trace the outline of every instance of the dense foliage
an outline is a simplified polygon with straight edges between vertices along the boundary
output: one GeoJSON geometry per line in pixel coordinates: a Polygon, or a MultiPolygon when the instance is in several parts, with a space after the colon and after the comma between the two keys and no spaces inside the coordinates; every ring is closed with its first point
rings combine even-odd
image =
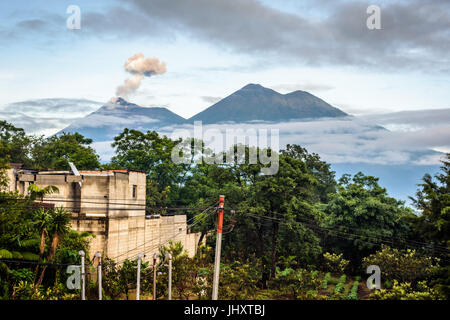
{"type": "MultiPolygon", "coordinates": [[[[68,162],[74,162],[78,169],[131,169],[145,171],[147,178],[147,214],[172,213],[173,207],[190,207],[186,215],[195,222],[192,231],[201,233],[200,241],[207,240],[195,257],[189,257],[179,242],[160,248],[158,263],[156,299],[166,299],[168,274],[166,255],[171,252],[173,259],[173,297],[177,299],[206,299],[210,298],[213,272],[213,256],[215,216],[201,209],[216,206],[219,194],[226,195],[220,295],[223,299],[357,299],[361,297],[380,299],[435,299],[449,296],[449,237],[450,195],[449,188],[450,154],[443,163],[442,171],[433,177],[426,175],[414,199],[416,213],[403,202],[388,196],[387,190],[378,184],[378,178],[358,173],[354,176],[344,175],[337,181],[330,165],[298,145],[288,145],[277,154],[272,150],[263,150],[278,158],[278,172],[274,175],[261,174],[264,164],[247,164],[252,151],[261,152],[245,146],[243,154],[236,155],[230,163],[219,164],[203,162],[199,151],[218,157],[201,144],[201,150],[189,151],[194,140],[188,140],[183,155],[192,161],[177,164],[171,160],[173,150],[181,140],[173,140],[152,131],[144,132],[126,129],[114,139],[115,154],[110,163],[101,164],[90,139],[78,134],[65,134],[48,138],[29,136],[22,130],[2,121],[0,125],[0,194],[0,293],[4,298],[31,299],[69,299],[75,297],[60,286],[68,275],[51,267],[8,263],[7,259],[61,264],[79,263],[78,249],[87,251],[89,236],[71,230],[67,212],[61,209],[49,210],[36,206],[46,193],[59,191],[49,186],[46,190],[34,186],[27,197],[4,192],[7,185],[5,170],[10,162],[19,162],[29,167],[69,170],[68,162]],[[365,267],[371,264],[380,266],[385,287],[370,296],[360,290],[365,284],[365,267]]],[[[136,261],[128,261],[118,264],[106,258],[104,262],[104,297],[112,299],[133,299],[136,279],[136,261]]],[[[149,264],[142,264],[142,290],[149,298],[152,294],[153,272],[149,264]]],[[[89,288],[96,289],[92,279],[89,288]]]]}

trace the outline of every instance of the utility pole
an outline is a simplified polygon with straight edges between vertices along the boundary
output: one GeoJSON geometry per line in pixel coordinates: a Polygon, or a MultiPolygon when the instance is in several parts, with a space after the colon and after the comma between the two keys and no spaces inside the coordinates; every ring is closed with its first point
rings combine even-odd
{"type": "Polygon", "coordinates": [[[141,260],[143,256],[142,252],[141,254],[140,252],[137,257],[137,279],[136,296],[136,300],[140,300],[140,282],[141,264],[141,260]]]}
{"type": "Polygon", "coordinates": [[[217,225],[216,246],[215,257],[214,273],[212,293],[212,300],[218,300],[218,286],[219,282],[220,264],[221,247],[222,237],[223,220],[224,208],[224,202],[225,196],[221,195],[219,197],[218,224],[217,225]]]}
{"type": "Polygon", "coordinates": [[[156,267],[157,253],[154,253],[153,258],[153,300],[156,300],[156,267]]]}
{"type": "Polygon", "coordinates": [[[98,288],[99,300],[102,300],[102,266],[101,253],[96,251],[95,256],[98,257],[98,277],[98,288]]]}
{"type": "Polygon", "coordinates": [[[171,300],[172,298],[172,256],[170,253],[166,253],[168,254],[166,255],[169,261],[168,264],[168,269],[169,267],[168,274],[168,300],[171,300]]]}
{"type": "Polygon", "coordinates": [[[85,300],[85,253],[82,249],[81,251],[80,249],[79,254],[81,257],[81,300],[85,300]]]}

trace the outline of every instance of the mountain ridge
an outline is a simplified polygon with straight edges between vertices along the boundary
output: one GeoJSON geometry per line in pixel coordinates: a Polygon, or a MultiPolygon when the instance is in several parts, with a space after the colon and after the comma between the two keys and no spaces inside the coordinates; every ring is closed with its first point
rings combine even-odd
{"type": "Polygon", "coordinates": [[[339,109],[332,106],[323,100],[305,91],[297,90],[286,94],[282,94],[272,89],[264,87],[258,84],[250,83],[204,110],[200,112],[188,119],[190,122],[200,120],[206,124],[210,124],[230,121],[239,122],[243,122],[259,120],[266,121],[280,121],[304,119],[311,119],[325,117],[334,117],[347,116],[349,115],[339,109]]]}
{"type": "Polygon", "coordinates": [[[73,123],[59,132],[78,132],[86,136],[92,137],[94,141],[103,141],[110,140],[127,127],[145,131],[150,130],[156,130],[163,127],[174,125],[191,124],[195,121],[201,121],[205,124],[215,124],[227,122],[241,123],[259,121],[286,121],[304,119],[314,119],[330,117],[338,117],[349,116],[344,112],[332,106],[323,100],[305,91],[297,90],[283,95],[272,89],[264,87],[259,84],[250,83],[190,118],[186,119],[164,107],[143,107],[128,101],[121,97],[117,97],[83,118],[73,123]]]}

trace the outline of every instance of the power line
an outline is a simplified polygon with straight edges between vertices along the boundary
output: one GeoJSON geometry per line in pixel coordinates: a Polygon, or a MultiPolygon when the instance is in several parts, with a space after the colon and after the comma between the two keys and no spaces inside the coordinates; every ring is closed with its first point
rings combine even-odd
{"type": "MultiPolygon", "coordinates": [[[[200,208],[196,207],[150,207],[146,204],[138,203],[124,203],[108,202],[111,201],[116,201],[112,199],[105,199],[105,201],[87,201],[83,199],[77,200],[73,200],[62,198],[47,198],[42,201],[43,203],[50,202],[63,202],[67,203],[86,204],[98,204],[112,206],[110,205],[128,206],[147,207],[145,208],[172,210],[204,210],[204,207],[200,208]]],[[[0,202],[2,200],[10,201],[8,200],[15,201],[25,201],[34,202],[35,200],[15,198],[0,198],[0,202]]],[[[138,201],[134,199],[124,199],[122,200],[138,201]]],[[[147,200],[143,199],[142,202],[147,200]]],[[[34,203],[39,203],[38,201],[34,203]]]]}
{"type": "MultiPolygon", "coordinates": [[[[148,252],[153,250],[164,245],[170,241],[171,240],[177,237],[178,235],[199,223],[205,219],[211,214],[215,212],[213,211],[204,216],[205,217],[200,217],[200,219],[190,225],[187,226],[186,229],[181,230],[176,234],[174,236],[170,237],[163,242],[163,243],[155,245],[151,247],[144,250],[143,254],[148,253],[148,252]]],[[[207,211],[206,210],[200,214],[198,215],[200,215],[207,211]]],[[[129,250],[128,252],[135,250],[136,249],[131,249],[133,250],[129,250]]],[[[119,262],[120,263],[126,260],[126,259],[119,262]]],[[[209,208],[207,209],[213,208],[213,206],[209,208]]],[[[133,255],[132,259],[134,257],[133,255]]]]}
{"type": "MultiPolygon", "coordinates": [[[[350,233],[337,230],[330,228],[321,227],[316,225],[308,224],[304,222],[290,221],[284,221],[280,219],[265,216],[261,216],[249,213],[246,214],[255,218],[268,220],[272,221],[276,220],[279,223],[285,225],[289,225],[289,223],[300,225],[306,225],[312,228],[322,232],[328,232],[328,235],[332,236],[336,236],[348,240],[357,240],[371,244],[388,243],[392,245],[395,243],[392,241],[388,241],[374,237],[350,233]],[[348,236],[346,237],[337,234],[333,234],[329,232],[334,232],[343,234],[348,236]],[[364,238],[369,238],[376,239],[378,242],[371,241],[367,239],[361,239],[364,238]],[[349,236],[353,236],[357,239],[348,237],[349,236]]],[[[428,250],[432,250],[432,249],[420,247],[420,249],[428,250]]],[[[437,252],[443,254],[449,254],[448,249],[447,252],[437,252]]],[[[418,249],[418,247],[413,245],[414,249],[418,249]]],[[[446,258],[443,259],[447,260],[446,258]]]]}
{"type": "MultiPolygon", "coordinates": [[[[360,236],[371,238],[380,239],[380,237],[388,238],[391,240],[384,240],[385,242],[394,243],[391,239],[398,240],[408,243],[412,245],[419,246],[426,246],[430,244],[422,242],[416,240],[403,238],[403,237],[394,236],[376,235],[365,235],[357,234],[360,236]]],[[[318,221],[304,217],[296,216],[295,218],[309,222],[314,227],[326,228],[327,227],[322,227],[315,225],[318,221]]],[[[443,250],[443,253],[450,253],[450,250],[446,248],[441,246],[435,245],[434,248],[438,250],[443,250]]],[[[361,231],[358,229],[343,225],[339,225],[339,227],[357,231],[361,231]]],[[[276,221],[281,221],[281,219],[267,216],[261,216],[267,219],[278,220],[276,221]]],[[[338,232],[342,232],[344,231],[334,229],[329,227],[327,229],[338,232]]],[[[271,213],[277,215],[282,215],[282,214],[275,212],[268,211],[271,213]]],[[[348,232],[346,234],[356,235],[348,232]]],[[[287,222],[292,222],[291,220],[287,222]]],[[[283,220],[286,221],[288,220],[283,220]]]]}
{"type": "MultiPolygon", "coordinates": [[[[123,253],[113,258],[114,260],[122,256],[143,246],[156,240],[157,239],[156,237],[149,240],[147,241],[138,246],[123,253]]],[[[207,211],[213,208],[214,208],[217,203],[215,203],[215,204],[205,209],[204,211],[188,220],[186,223],[187,223],[195,219],[195,217],[201,215],[207,211]]],[[[172,238],[175,237],[182,232],[187,230],[199,222],[199,221],[187,226],[185,230],[180,231],[179,233],[172,237],[172,238]]],[[[205,219],[208,215],[204,217],[205,219]]],[[[203,220],[202,217],[200,221],[203,220]]],[[[170,237],[169,240],[171,239],[170,237]]]]}
{"type": "Polygon", "coordinates": [[[0,259],[0,261],[5,262],[13,263],[28,264],[37,265],[56,266],[66,266],[75,265],[73,264],[67,264],[55,263],[51,263],[39,262],[30,260],[4,259],[0,259]]]}

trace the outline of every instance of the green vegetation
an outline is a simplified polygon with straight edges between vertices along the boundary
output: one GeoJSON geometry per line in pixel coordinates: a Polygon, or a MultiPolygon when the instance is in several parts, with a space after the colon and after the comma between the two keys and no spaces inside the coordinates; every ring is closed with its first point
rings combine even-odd
{"type": "Polygon", "coordinates": [[[343,259],[343,254],[339,254],[339,255],[332,253],[325,252],[323,255],[325,262],[325,268],[330,271],[336,273],[343,273],[345,270],[349,262],[348,260],[343,259]]]}
{"type": "Polygon", "coordinates": [[[359,281],[354,281],[349,294],[347,297],[348,300],[356,300],[358,299],[357,290],[358,292],[359,281]]]}
{"type": "Polygon", "coordinates": [[[79,264],[78,250],[83,250],[88,253],[90,234],[80,234],[70,229],[70,220],[67,212],[63,208],[45,209],[41,207],[33,207],[31,197],[22,197],[13,193],[0,193],[0,296],[4,299],[63,299],[79,298],[65,287],[67,276],[63,268],[63,272],[55,266],[44,265],[40,268],[36,262],[49,263],[60,265],[79,264]]]}
{"type": "Polygon", "coordinates": [[[328,271],[325,275],[325,276],[322,283],[322,289],[327,289],[328,285],[328,281],[329,281],[331,277],[331,273],[329,272],[328,271]]]}
{"type": "MultiPolygon", "coordinates": [[[[387,190],[378,185],[378,178],[358,173],[354,176],[344,175],[337,181],[328,164],[298,145],[289,145],[278,154],[279,169],[276,175],[261,175],[262,164],[246,164],[241,155],[235,157],[233,162],[219,165],[193,161],[201,155],[186,148],[183,152],[191,161],[187,164],[177,164],[171,161],[172,150],[182,140],[172,140],[155,132],[143,132],[126,129],[114,139],[115,154],[110,163],[101,165],[97,154],[90,146],[91,140],[76,133],[47,138],[28,136],[20,129],[0,120],[0,295],[5,299],[72,299],[75,293],[62,287],[67,275],[52,266],[37,267],[29,262],[50,262],[56,264],[79,264],[78,249],[87,251],[89,236],[71,231],[67,212],[61,209],[46,209],[38,205],[46,193],[59,191],[51,186],[42,189],[32,185],[28,196],[6,192],[8,162],[19,162],[28,167],[68,169],[68,161],[74,162],[78,169],[124,169],[143,170],[147,175],[147,212],[165,214],[170,207],[206,208],[216,203],[219,194],[226,195],[224,228],[230,231],[223,237],[220,296],[224,299],[403,299],[448,299],[450,284],[449,252],[450,180],[450,153],[444,162],[441,171],[434,176],[426,175],[414,198],[415,212],[403,202],[388,196],[387,190]],[[372,264],[380,265],[384,287],[370,295],[365,291],[365,268],[372,264]]],[[[200,217],[201,210],[188,210],[188,218],[197,222],[192,231],[201,233],[200,241],[208,240],[195,257],[189,258],[179,242],[160,248],[157,284],[157,299],[167,298],[167,269],[165,256],[169,251],[173,257],[173,298],[178,299],[209,299],[211,292],[213,255],[215,218],[212,214],[200,217]]],[[[111,299],[132,299],[135,288],[135,261],[116,262],[105,259],[104,297],[111,299]]],[[[147,296],[151,295],[153,271],[144,263],[142,289],[147,296]]],[[[253,149],[246,147],[243,154],[248,158],[253,149]]],[[[90,280],[88,287],[95,293],[95,283],[90,280]]],[[[187,140],[187,147],[193,144],[194,140],[187,140]]],[[[211,155],[212,150],[202,150],[211,155]]]]}

